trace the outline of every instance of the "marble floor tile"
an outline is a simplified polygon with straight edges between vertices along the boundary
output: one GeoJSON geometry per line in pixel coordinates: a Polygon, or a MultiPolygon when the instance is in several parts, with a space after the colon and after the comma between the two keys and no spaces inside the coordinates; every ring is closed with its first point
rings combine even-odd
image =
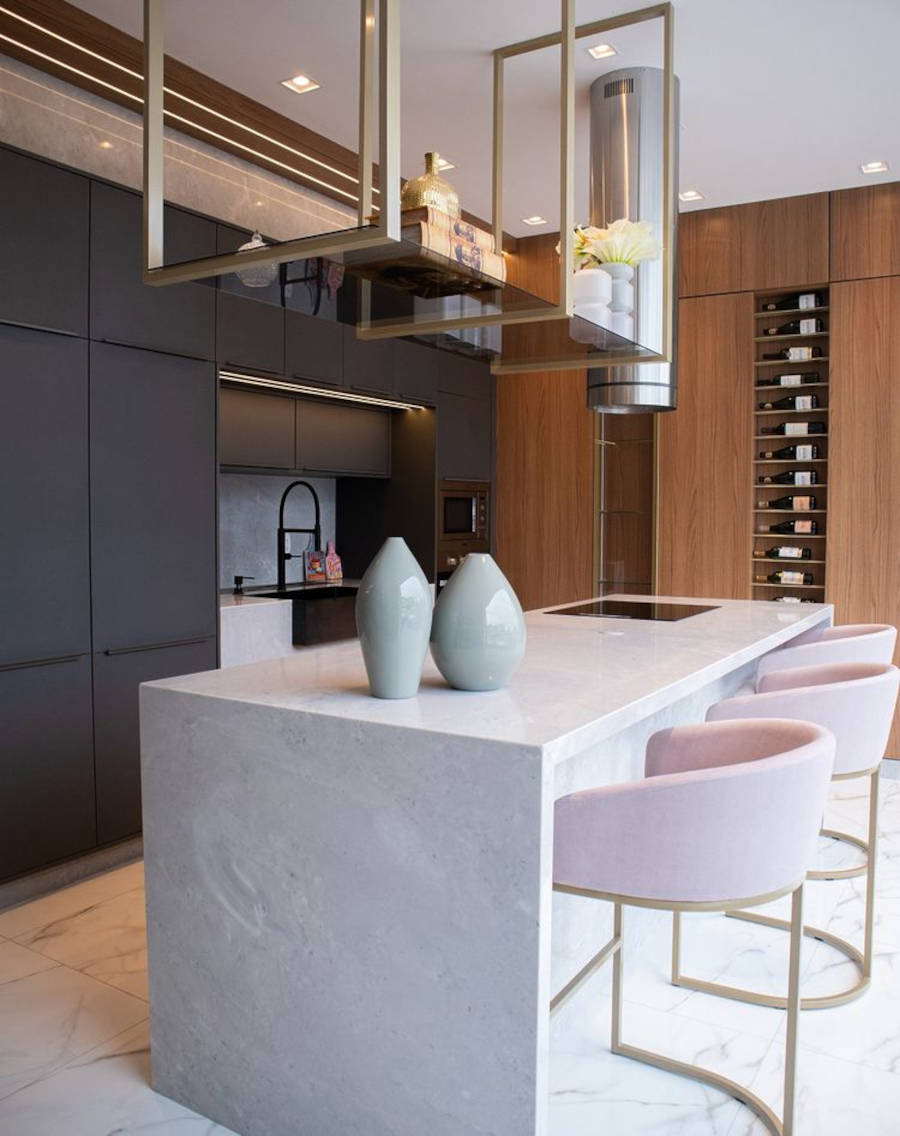
{"type": "Polygon", "coordinates": [[[0,945],[0,985],[18,980],[37,973],[54,968],[57,964],[44,956],[8,940],[1,940],[0,945]]]}
{"type": "Polygon", "coordinates": [[[232,1136],[228,1130],[151,1090],[149,1086],[149,1043],[148,1022],[144,1021],[75,1059],[51,1075],[0,1100],[0,1132],[16,1136],[160,1136],[232,1136]]]}
{"type": "Polygon", "coordinates": [[[146,1000],[148,996],[147,983],[146,921],[143,886],[138,885],[125,892],[106,898],[72,914],[61,915],[17,935],[16,942],[52,959],[146,1000]]]}
{"type": "Polygon", "coordinates": [[[55,921],[84,911],[96,904],[138,887],[143,887],[143,863],[139,861],[60,890],[52,894],[0,913],[0,938],[18,939],[22,934],[55,921]]]}
{"type": "Polygon", "coordinates": [[[143,1001],[62,965],[0,984],[0,1094],[0,1099],[47,1076],[60,1067],[147,1017],[147,1005],[143,1001]]]}

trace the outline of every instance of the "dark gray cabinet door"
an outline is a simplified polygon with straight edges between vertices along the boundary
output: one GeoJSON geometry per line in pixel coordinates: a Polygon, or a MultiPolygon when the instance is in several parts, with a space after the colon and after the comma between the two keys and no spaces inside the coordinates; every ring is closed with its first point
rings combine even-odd
{"type": "Polygon", "coordinates": [[[0,218],[0,320],[86,336],[88,332],[89,179],[32,158],[0,148],[0,184],[3,188],[0,218]]]}
{"type": "MultiPolygon", "coordinates": [[[[91,337],[206,359],[215,358],[215,288],[197,283],[154,287],[142,283],[141,197],[135,193],[94,182],[91,188],[91,337]]],[[[216,255],[216,224],[172,207],[165,208],[165,254],[167,263],[216,255]]]]}
{"type": "Polygon", "coordinates": [[[295,423],[294,400],[290,398],[222,387],[220,392],[219,413],[219,460],[222,465],[249,467],[293,469],[295,465],[295,423]]]}
{"type": "Polygon", "coordinates": [[[261,371],[281,375],[284,370],[284,310],[270,304],[245,298],[220,289],[217,294],[216,355],[221,367],[252,371],[261,371]]]}
{"type": "Polygon", "coordinates": [[[441,352],[435,349],[398,339],[394,345],[394,388],[396,397],[402,400],[416,402],[431,406],[435,405],[437,393],[437,379],[441,352]]]}
{"type": "Polygon", "coordinates": [[[489,401],[491,397],[491,376],[488,364],[474,360],[446,351],[439,351],[438,378],[438,388],[442,392],[489,401]]]}
{"type": "Polygon", "coordinates": [[[91,848],[96,843],[94,797],[90,655],[85,654],[63,663],[0,671],[0,719],[3,723],[0,750],[0,880],[12,877],[91,848]]]}
{"type": "Polygon", "coordinates": [[[95,750],[98,843],[102,844],[136,834],[141,828],[139,704],[138,686],[142,682],[212,669],[217,665],[215,637],[206,640],[161,649],[94,656],[95,750]]]}
{"type": "Polygon", "coordinates": [[[297,468],[310,471],[388,477],[390,473],[390,413],[375,409],[369,410],[347,405],[298,399],[296,403],[297,423],[297,468]]]}
{"type": "Polygon", "coordinates": [[[90,651],[90,607],[88,529],[88,344],[81,339],[0,325],[0,489],[3,547],[0,557],[0,593],[4,598],[0,637],[0,662],[13,662],[90,651]]]}
{"type": "Polygon", "coordinates": [[[285,313],[285,371],[288,376],[336,387],[343,385],[343,326],[335,322],[288,309],[285,313]]]}
{"type": "Polygon", "coordinates": [[[480,480],[489,481],[492,477],[491,441],[492,435],[491,402],[479,399],[441,392],[438,396],[437,417],[437,462],[439,479],[480,480]]]}
{"type": "Polygon", "coordinates": [[[217,620],[216,539],[216,378],[213,364],[110,344],[92,344],[90,391],[91,435],[91,529],[93,650],[137,646],[216,634],[217,620]]]}
{"type": "Polygon", "coordinates": [[[362,341],[357,338],[355,326],[343,327],[344,337],[344,385],[351,390],[390,397],[394,394],[394,344],[392,340],[382,340],[362,341]]]}

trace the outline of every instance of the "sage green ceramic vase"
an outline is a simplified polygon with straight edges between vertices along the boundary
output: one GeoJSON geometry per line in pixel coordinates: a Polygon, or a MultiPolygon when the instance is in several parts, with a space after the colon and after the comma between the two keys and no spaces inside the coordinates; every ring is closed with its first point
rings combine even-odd
{"type": "Polygon", "coordinates": [[[431,589],[421,568],[402,538],[389,537],[368,567],[361,581],[356,601],[356,624],[372,695],[384,699],[410,698],[417,692],[427,651],[433,604],[431,589]]]}
{"type": "Polygon", "coordinates": [[[438,668],[450,686],[467,691],[489,691],[504,687],[523,658],[526,644],[526,626],[521,606],[511,586],[489,554],[472,554],[467,556],[440,593],[434,611],[431,636],[431,653],[438,668]]]}

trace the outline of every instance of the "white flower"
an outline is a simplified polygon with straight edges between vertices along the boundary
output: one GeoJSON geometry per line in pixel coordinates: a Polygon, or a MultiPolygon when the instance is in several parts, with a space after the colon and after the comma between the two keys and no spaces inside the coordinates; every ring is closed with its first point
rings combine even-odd
{"type": "Polygon", "coordinates": [[[586,253],[598,263],[620,262],[634,265],[641,261],[655,259],[660,255],[661,249],[660,245],[653,235],[652,225],[648,222],[635,222],[622,218],[612,222],[607,229],[596,230],[587,243],[586,253]]]}

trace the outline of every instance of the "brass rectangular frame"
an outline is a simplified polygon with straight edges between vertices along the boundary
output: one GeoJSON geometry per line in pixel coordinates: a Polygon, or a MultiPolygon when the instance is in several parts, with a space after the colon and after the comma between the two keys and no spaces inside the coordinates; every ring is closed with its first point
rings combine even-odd
{"type": "Polygon", "coordinates": [[[260,264],[277,264],[305,258],[337,255],[346,251],[387,245],[400,240],[400,85],[399,0],[378,0],[379,14],[377,25],[379,56],[378,119],[381,206],[376,224],[365,224],[372,211],[371,127],[375,94],[374,68],[375,0],[360,0],[359,200],[358,221],[367,227],[301,238],[241,253],[229,253],[166,265],[164,259],[164,22],[165,0],[144,0],[143,217],[143,281],[150,285],[164,285],[191,281],[260,264]]]}
{"type": "MultiPolygon", "coordinates": [[[[574,226],[574,40],[655,19],[663,19],[664,119],[663,154],[663,343],[661,353],[624,354],[596,360],[589,365],[671,362],[674,327],[672,300],[674,293],[674,174],[675,130],[673,5],[668,2],[578,26],[574,24],[575,0],[561,0],[561,31],[499,48],[494,51],[492,172],[492,228],[497,249],[502,246],[502,231],[504,66],[507,59],[557,45],[561,45],[560,94],[560,232],[571,232],[574,226]]],[[[370,324],[370,286],[365,280],[357,332],[359,339],[380,339],[413,334],[431,334],[472,327],[541,322],[572,317],[571,282],[573,265],[571,242],[561,241],[559,299],[556,305],[518,311],[418,321],[370,324]]],[[[584,370],[589,364],[588,358],[544,359],[532,362],[504,363],[501,357],[490,365],[493,374],[551,370],[584,370]]]]}

